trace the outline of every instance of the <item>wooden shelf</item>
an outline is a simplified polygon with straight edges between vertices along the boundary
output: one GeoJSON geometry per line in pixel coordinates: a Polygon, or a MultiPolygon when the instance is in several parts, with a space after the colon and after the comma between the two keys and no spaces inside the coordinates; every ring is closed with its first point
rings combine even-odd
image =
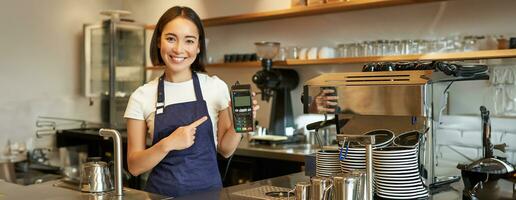
{"type": "MultiPolygon", "coordinates": [[[[505,58],[516,58],[516,49],[509,49],[505,50],[491,50],[468,52],[446,53],[415,54],[413,55],[385,56],[358,57],[325,59],[307,60],[289,59],[285,61],[275,61],[273,65],[276,66],[297,66],[320,65],[345,64],[358,63],[381,62],[415,61],[450,60],[448,61],[467,60],[494,59],[505,58]]],[[[229,67],[246,68],[261,67],[260,62],[239,62],[235,63],[219,63],[209,64],[205,67],[229,67]]],[[[151,69],[157,68],[155,67],[151,69]]]]}
{"type": "MultiPolygon", "coordinates": [[[[203,19],[203,23],[205,27],[242,23],[280,19],[305,16],[323,14],[355,10],[359,10],[394,6],[424,3],[430,2],[447,1],[445,0],[350,0],[352,1],[332,3],[308,6],[300,6],[287,9],[245,14],[213,18],[203,19]]],[[[154,29],[156,25],[147,25],[146,29],[154,29]]]]}
{"type": "Polygon", "coordinates": [[[516,58],[516,49],[510,49],[506,50],[491,50],[468,52],[446,53],[415,54],[413,55],[385,56],[360,57],[342,58],[323,59],[311,60],[305,60],[291,59],[284,61],[279,62],[273,64],[278,65],[294,66],[311,65],[317,65],[340,64],[357,63],[380,62],[414,61],[446,60],[452,61],[455,60],[473,60],[486,59],[509,58],[516,58]]]}
{"type": "MultiPolygon", "coordinates": [[[[206,67],[209,68],[216,67],[214,68],[221,67],[242,68],[257,67],[261,67],[261,63],[258,61],[254,61],[252,62],[239,62],[225,63],[221,63],[207,64],[206,67]]],[[[164,67],[160,67],[148,66],[147,65],[146,70],[164,70],[164,67]]]]}
{"type": "Polygon", "coordinates": [[[242,68],[257,67],[261,67],[261,63],[258,61],[254,61],[250,62],[241,62],[223,63],[215,63],[206,65],[206,67],[229,67],[242,68]]]}

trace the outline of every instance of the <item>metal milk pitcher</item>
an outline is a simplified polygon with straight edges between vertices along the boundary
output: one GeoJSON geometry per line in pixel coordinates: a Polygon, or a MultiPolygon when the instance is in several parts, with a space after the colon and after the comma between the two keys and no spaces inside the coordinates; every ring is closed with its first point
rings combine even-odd
{"type": "Polygon", "coordinates": [[[345,175],[340,175],[333,177],[333,194],[334,200],[362,200],[363,198],[363,185],[361,176],[359,176],[352,174],[343,174],[345,175]]]}
{"type": "Polygon", "coordinates": [[[296,183],[295,188],[295,199],[298,200],[310,200],[310,192],[311,184],[307,182],[298,182],[300,183],[296,183]]]}
{"type": "Polygon", "coordinates": [[[313,177],[311,180],[312,185],[311,188],[311,200],[329,200],[331,195],[332,181],[332,179],[327,177],[313,177]]]}

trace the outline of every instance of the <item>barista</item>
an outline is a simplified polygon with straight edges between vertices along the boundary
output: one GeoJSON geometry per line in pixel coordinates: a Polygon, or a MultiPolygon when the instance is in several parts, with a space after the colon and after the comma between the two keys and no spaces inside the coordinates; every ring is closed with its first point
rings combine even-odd
{"type": "MultiPolygon", "coordinates": [[[[203,191],[214,190],[222,187],[221,179],[218,168],[216,154],[219,153],[226,158],[232,155],[240,141],[242,136],[234,131],[231,117],[229,92],[226,83],[215,76],[209,76],[205,74],[204,62],[206,57],[205,34],[201,21],[197,14],[190,8],[176,6],[169,9],[162,15],[157,24],[151,41],[150,54],[153,66],[164,66],[165,73],[160,77],[138,88],[131,96],[124,116],[127,120],[128,140],[128,151],[127,155],[128,167],[131,174],[138,175],[151,170],[145,190],[149,192],[176,197],[203,191]],[[146,135],[152,139],[152,146],[147,149],[145,145],[146,135]]],[[[255,99],[253,100],[253,115],[259,108],[255,99]]]]}

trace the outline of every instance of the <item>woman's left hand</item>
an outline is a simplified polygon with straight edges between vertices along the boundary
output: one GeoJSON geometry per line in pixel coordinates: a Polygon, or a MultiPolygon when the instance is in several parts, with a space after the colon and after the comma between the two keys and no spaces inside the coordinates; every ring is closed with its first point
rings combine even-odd
{"type": "Polygon", "coordinates": [[[252,100],[253,108],[252,106],[253,114],[253,119],[257,118],[256,117],[257,110],[261,109],[260,108],[260,106],[258,104],[257,100],[255,99],[256,93],[254,92],[252,92],[252,100]]]}

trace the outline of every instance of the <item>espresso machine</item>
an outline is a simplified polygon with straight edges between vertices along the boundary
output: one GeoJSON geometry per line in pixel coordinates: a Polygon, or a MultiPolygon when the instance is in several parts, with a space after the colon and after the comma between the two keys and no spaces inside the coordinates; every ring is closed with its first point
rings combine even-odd
{"type": "Polygon", "coordinates": [[[337,140],[351,139],[355,140],[359,138],[353,136],[359,136],[366,132],[377,129],[388,129],[397,134],[415,130],[425,133],[423,137],[425,142],[421,145],[420,153],[422,172],[422,176],[426,178],[426,185],[434,183],[432,136],[433,119],[432,114],[432,91],[430,82],[433,71],[429,70],[420,70],[418,71],[372,72],[330,73],[324,74],[307,81],[303,87],[303,93],[302,100],[304,113],[315,113],[336,116],[332,121],[337,127],[338,132],[337,140]],[[318,105],[318,101],[328,89],[334,90],[333,95],[338,97],[335,105],[318,105]],[[332,112],[320,107],[332,107],[332,112]],[[338,123],[343,121],[347,123],[338,123]]]}

